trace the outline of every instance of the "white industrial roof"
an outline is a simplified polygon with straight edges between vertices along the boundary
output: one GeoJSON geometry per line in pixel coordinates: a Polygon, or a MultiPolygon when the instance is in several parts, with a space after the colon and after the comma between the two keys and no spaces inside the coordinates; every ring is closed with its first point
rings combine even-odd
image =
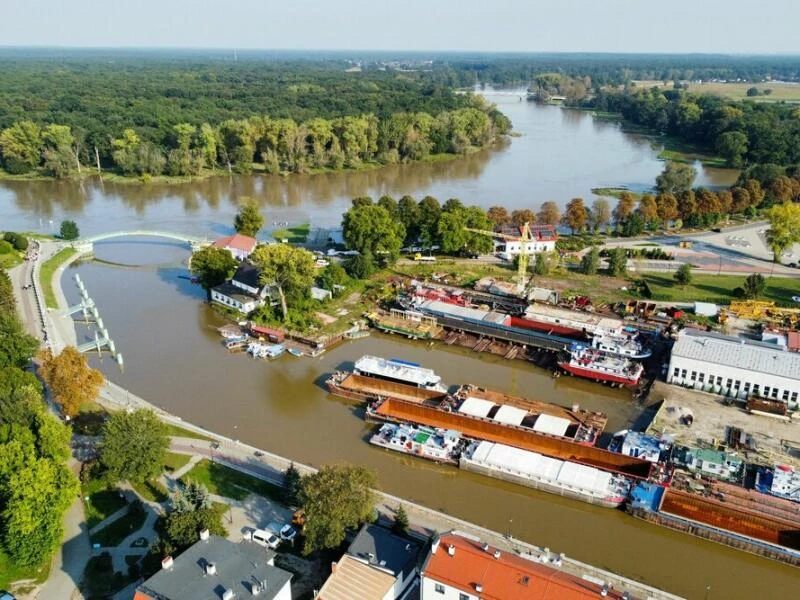
{"type": "Polygon", "coordinates": [[[533,427],[534,431],[559,436],[565,436],[567,430],[571,423],[571,421],[565,418],[553,416],[548,414],[540,414],[537,418],[533,427]]]}
{"type": "Polygon", "coordinates": [[[520,425],[529,412],[525,410],[508,405],[502,405],[498,410],[493,419],[494,420],[502,423],[514,425],[520,425]]]}
{"type": "Polygon", "coordinates": [[[468,459],[498,469],[512,472],[533,478],[540,478],[588,491],[592,493],[603,495],[607,494],[612,486],[612,475],[596,468],[552,458],[536,453],[501,444],[484,441],[479,443],[468,459]]]}
{"type": "Polygon", "coordinates": [[[750,371],[800,380],[800,354],[780,349],[771,344],[706,332],[683,330],[672,348],[672,357],[681,357],[750,371]]]}
{"type": "Polygon", "coordinates": [[[495,405],[495,403],[491,401],[472,397],[468,397],[461,405],[458,410],[459,412],[478,417],[487,417],[488,414],[495,405]]]}
{"type": "Polygon", "coordinates": [[[365,355],[355,362],[355,370],[361,373],[369,373],[378,376],[389,377],[409,382],[418,385],[424,386],[440,383],[441,379],[433,370],[410,364],[395,361],[369,355],[365,355]]]}

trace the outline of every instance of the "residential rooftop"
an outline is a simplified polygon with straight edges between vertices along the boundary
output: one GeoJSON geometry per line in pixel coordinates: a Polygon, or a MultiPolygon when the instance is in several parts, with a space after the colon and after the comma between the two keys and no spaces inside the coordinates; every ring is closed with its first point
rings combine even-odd
{"type": "MultiPolygon", "coordinates": [[[[601,598],[602,585],[564,572],[558,569],[517,556],[454,533],[441,535],[434,543],[422,569],[423,577],[454,587],[473,597],[478,596],[482,600],[580,600],[601,598]]],[[[609,589],[605,597],[614,600],[633,597],[609,589]]]]}
{"type": "Polygon", "coordinates": [[[238,267],[231,281],[235,281],[252,288],[260,288],[261,286],[260,280],[261,270],[257,267],[247,262],[243,262],[238,267]]]}
{"type": "Polygon", "coordinates": [[[217,240],[213,243],[213,246],[219,248],[231,248],[248,253],[253,251],[257,244],[257,239],[241,234],[237,233],[230,236],[224,237],[217,240]]]}
{"type": "Polygon", "coordinates": [[[290,581],[292,574],[269,564],[274,559],[275,553],[252,542],[235,543],[218,536],[210,536],[205,540],[200,540],[186,550],[172,562],[172,566],[162,569],[138,587],[133,600],[220,600],[227,590],[232,590],[234,598],[253,597],[253,585],[260,586],[259,598],[270,600],[290,581]],[[213,566],[210,573],[208,565],[213,566]]]}
{"type": "Polygon", "coordinates": [[[398,536],[385,528],[375,525],[364,525],[350,545],[347,554],[392,572],[395,577],[401,574],[405,577],[416,568],[420,547],[417,543],[398,536]]]}
{"type": "Polygon", "coordinates": [[[342,558],[333,565],[331,574],[325,582],[317,596],[318,600],[352,600],[356,597],[360,600],[383,600],[395,584],[395,578],[390,574],[381,570],[368,565],[345,553],[342,558]]]}
{"type": "Polygon", "coordinates": [[[686,329],[681,332],[672,350],[673,357],[681,357],[761,373],[779,376],[800,381],[800,354],[781,349],[772,344],[748,339],[686,329]]]}

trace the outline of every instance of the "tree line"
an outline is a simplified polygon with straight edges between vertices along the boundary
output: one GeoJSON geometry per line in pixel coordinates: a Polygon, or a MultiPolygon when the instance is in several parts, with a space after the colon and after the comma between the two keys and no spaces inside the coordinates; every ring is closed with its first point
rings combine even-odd
{"type": "Polygon", "coordinates": [[[178,123],[161,139],[149,139],[130,126],[110,139],[110,146],[101,151],[89,146],[85,135],[66,125],[48,124],[43,127],[31,120],[18,121],[0,132],[0,154],[3,169],[15,175],[38,171],[57,178],[68,177],[98,163],[114,167],[123,175],[149,177],[164,174],[175,176],[191,176],[219,167],[238,172],[249,172],[255,167],[271,175],[283,172],[303,173],[315,169],[357,168],[366,162],[387,164],[423,159],[432,154],[463,154],[491,143],[498,135],[510,132],[510,121],[496,109],[475,98],[472,106],[442,112],[434,116],[424,112],[392,114],[380,119],[373,113],[327,119],[319,117],[299,123],[290,118],[275,118],[264,116],[225,120],[217,125],[178,123]]]}
{"type": "Polygon", "coordinates": [[[592,98],[582,102],[583,106],[602,111],[620,113],[629,121],[675,137],[685,142],[698,145],[723,157],[730,167],[767,163],[790,165],[800,163],[800,108],[782,103],[759,103],[748,101],[735,101],[708,94],[698,95],[675,89],[666,90],[661,88],[641,89],[629,88],[625,90],[598,89],[592,98]]]}
{"type": "Polygon", "coordinates": [[[71,436],[68,428],[47,411],[40,381],[26,369],[38,346],[38,341],[25,332],[17,316],[11,281],[6,272],[0,269],[0,553],[8,555],[10,563],[21,567],[36,568],[46,563],[61,541],[63,515],[78,493],[77,480],[67,466],[71,436]]]}

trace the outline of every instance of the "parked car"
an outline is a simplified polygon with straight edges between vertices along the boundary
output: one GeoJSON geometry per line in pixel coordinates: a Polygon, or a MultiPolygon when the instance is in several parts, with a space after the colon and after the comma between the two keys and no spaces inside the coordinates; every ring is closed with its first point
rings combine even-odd
{"type": "Polygon", "coordinates": [[[280,545],[280,538],[271,531],[267,530],[257,529],[252,532],[252,541],[264,547],[267,547],[274,550],[280,545]]]}
{"type": "Polygon", "coordinates": [[[16,600],[16,599],[13,595],[8,592],[2,591],[0,591],[0,600],[16,600]]]}
{"type": "Polygon", "coordinates": [[[267,530],[276,534],[282,540],[288,541],[292,541],[296,536],[297,532],[293,526],[289,524],[284,524],[282,525],[276,522],[272,522],[267,526],[267,530]]]}

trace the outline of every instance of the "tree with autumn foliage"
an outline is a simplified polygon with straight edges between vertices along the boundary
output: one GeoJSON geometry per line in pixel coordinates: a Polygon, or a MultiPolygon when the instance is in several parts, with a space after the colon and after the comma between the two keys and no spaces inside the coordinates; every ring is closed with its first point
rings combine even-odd
{"type": "Polygon", "coordinates": [[[548,225],[557,226],[561,219],[560,211],[554,201],[546,201],[541,206],[539,211],[536,216],[537,223],[541,225],[548,225]]]}
{"type": "Polygon", "coordinates": [[[54,400],[60,405],[64,414],[69,417],[75,416],[83,404],[92,402],[97,398],[100,388],[104,381],[104,377],[100,371],[92,368],[88,364],[87,358],[73,346],[68,346],[59,355],[54,355],[50,349],[46,349],[40,352],[39,357],[41,364],[38,372],[50,391],[54,400]]]}
{"type": "Polygon", "coordinates": [[[570,228],[573,234],[582,231],[586,226],[589,220],[589,213],[586,207],[583,199],[578,197],[571,199],[567,205],[566,210],[562,219],[562,223],[570,228]]]}

